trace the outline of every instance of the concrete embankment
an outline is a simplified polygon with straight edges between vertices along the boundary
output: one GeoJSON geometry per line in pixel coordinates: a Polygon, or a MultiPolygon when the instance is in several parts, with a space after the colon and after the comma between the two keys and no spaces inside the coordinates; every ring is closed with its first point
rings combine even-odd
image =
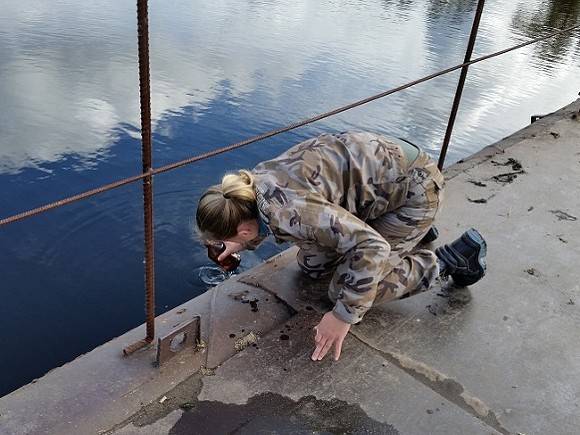
{"type": "Polygon", "coordinates": [[[580,348],[576,334],[580,327],[580,288],[577,266],[580,262],[580,100],[447,169],[446,202],[436,222],[441,234],[437,244],[450,241],[470,226],[478,228],[488,240],[488,275],[470,289],[455,289],[449,282],[426,293],[371,309],[361,324],[350,329],[340,361],[311,362],[312,327],[328,307],[325,284],[307,281],[296,268],[293,248],[158,318],[159,335],[200,314],[203,345],[183,351],[161,368],[153,367],[154,347],[122,359],[121,348],[145,335],[142,326],[0,399],[0,433],[86,434],[91,433],[139,434],[304,433],[457,434],[575,434],[580,426],[580,348]]]}

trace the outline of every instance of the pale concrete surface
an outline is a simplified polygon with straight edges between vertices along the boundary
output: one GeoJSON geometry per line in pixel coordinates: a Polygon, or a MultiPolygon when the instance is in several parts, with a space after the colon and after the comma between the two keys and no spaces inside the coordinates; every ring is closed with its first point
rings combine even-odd
{"type": "Polygon", "coordinates": [[[580,353],[576,332],[580,326],[579,241],[580,196],[580,100],[447,170],[446,202],[437,222],[441,235],[436,244],[452,240],[471,225],[479,229],[489,242],[488,276],[468,290],[452,290],[448,284],[424,294],[373,309],[348,335],[342,360],[313,363],[308,358],[312,348],[312,326],[328,306],[325,284],[305,279],[296,268],[293,249],[158,318],[159,335],[195,313],[202,316],[202,337],[209,345],[198,352],[187,350],[162,369],[152,367],[153,347],[126,360],[120,357],[121,348],[145,335],[141,327],[60,368],[0,400],[0,434],[116,433],[120,434],[321,433],[440,434],[576,434],[580,425],[580,353]],[[235,345],[251,331],[258,341],[238,354],[235,345]],[[201,366],[219,367],[215,370],[197,371],[201,366]]]}

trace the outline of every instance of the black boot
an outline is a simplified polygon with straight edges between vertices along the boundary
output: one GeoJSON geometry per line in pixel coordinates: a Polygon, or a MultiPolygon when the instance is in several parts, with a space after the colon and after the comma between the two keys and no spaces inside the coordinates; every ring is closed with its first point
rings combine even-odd
{"type": "Polygon", "coordinates": [[[432,242],[438,238],[439,234],[438,229],[434,226],[432,226],[426,234],[421,240],[420,243],[426,244],[432,242]]]}
{"type": "Polygon", "coordinates": [[[435,252],[440,261],[443,275],[450,275],[458,286],[467,286],[473,284],[478,281],[484,276],[486,269],[486,260],[487,248],[485,240],[477,230],[471,228],[460,237],[451,243],[437,248],[435,252]]]}

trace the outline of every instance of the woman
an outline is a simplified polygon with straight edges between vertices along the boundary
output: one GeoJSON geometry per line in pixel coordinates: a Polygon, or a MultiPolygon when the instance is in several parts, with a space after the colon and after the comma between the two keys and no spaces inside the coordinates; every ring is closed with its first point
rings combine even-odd
{"type": "Polygon", "coordinates": [[[316,328],[315,349],[311,359],[320,361],[334,345],[334,359],[339,358],[343,341],[351,325],[358,322],[372,305],[404,297],[427,290],[438,276],[451,275],[458,285],[470,285],[482,278],[485,272],[486,243],[478,232],[472,228],[451,244],[440,247],[435,252],[425,249],[415,249],[431,228],[440,203],[444,181],[442,175],[428,155],[410,143],[365,132],[349,132],[337,134],[324,134],[296,145],[275,159],[258,164],[252,172],[244,171],[224,176],[221,184],[210,187],[199,200],[196,219],[199,231],[204,239],[225,241],[226,249],[221,255],[220,260],[234,252],[254,248],[271,232],[277,240],[294,242],[300,247],[297,259],[302,270],[314,279],[332,273],[328,295],[335,304],[333,311],[325,314],[316,328]]]}

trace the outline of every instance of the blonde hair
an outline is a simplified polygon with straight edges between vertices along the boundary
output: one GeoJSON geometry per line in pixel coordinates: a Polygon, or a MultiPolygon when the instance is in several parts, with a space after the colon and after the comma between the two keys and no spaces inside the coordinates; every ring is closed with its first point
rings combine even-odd
{"type": "Polygon", "coordinates": [[[196,221],[200,237],[204,239],[225,240],[236,235],[239,224],[247,220],[258,218],[256,198],[254,187],[254,176],[248,170],[241,170],[236,173],[228,173],[223,177],[221,185],[211,186],[200,198],[196,214],[196,221]]]}

